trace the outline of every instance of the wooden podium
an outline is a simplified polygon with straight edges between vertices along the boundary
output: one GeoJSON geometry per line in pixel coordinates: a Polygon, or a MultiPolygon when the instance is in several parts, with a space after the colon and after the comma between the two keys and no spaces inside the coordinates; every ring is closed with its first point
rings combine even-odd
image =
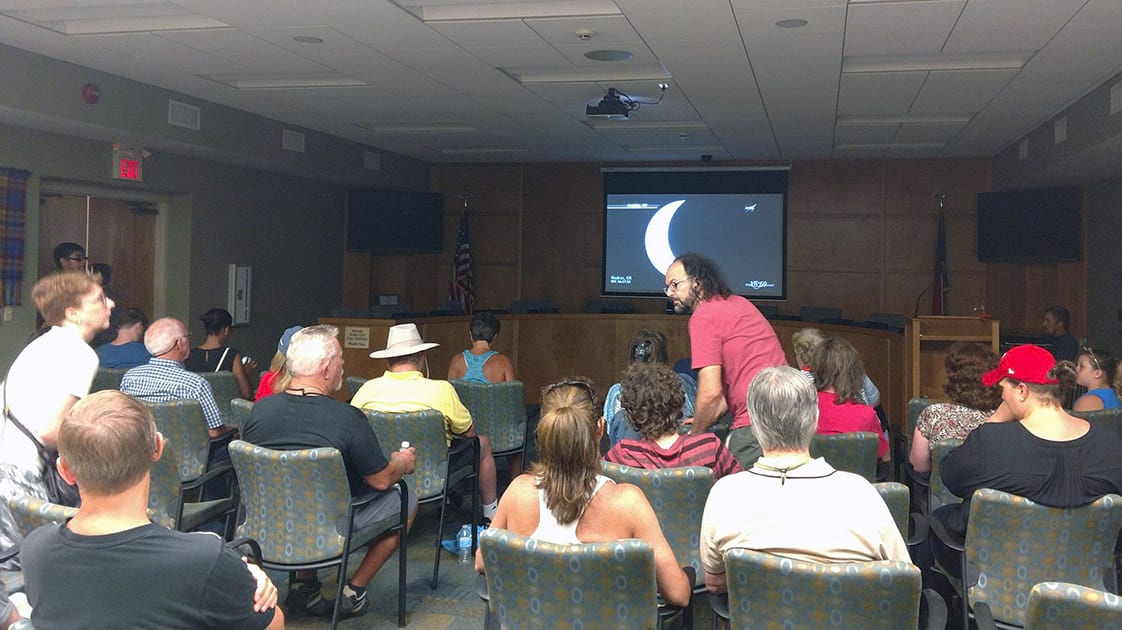
{"type": "Polygon", "coordinates": [[[999,320],[972,316],[922,316],[907,321],[905,328],[905,363],[908,398],[924,397],[935,400],[948,400],[942,388],[946,381],[944,362],[948,350],[953,343],[960,341],[971,341],[990,345],[995,354],[999,354],[999,320]]]}

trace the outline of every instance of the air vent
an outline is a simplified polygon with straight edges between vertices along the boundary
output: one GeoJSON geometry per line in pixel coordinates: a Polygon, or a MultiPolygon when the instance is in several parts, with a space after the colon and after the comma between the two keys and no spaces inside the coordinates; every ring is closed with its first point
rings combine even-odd
{"type": "Polygon", "coordinates": [[[379,153],[368,151],[363,151],[363,164],[365,169],[377,171],[381,170],[381,157],[379,153]]]}
{"type": "Polygon", "coordinates": [[[168,125],[185,128],[198,131],[200,127],[201,110],[199,107],[172,100],[169,100],[168,111],[168,125]]]}
{"type": "Polygon", "coordinates": [[[287,129],[282,129],[282,148],[285,150],[302,153],[305,152],[305,133],[287,129]]]}

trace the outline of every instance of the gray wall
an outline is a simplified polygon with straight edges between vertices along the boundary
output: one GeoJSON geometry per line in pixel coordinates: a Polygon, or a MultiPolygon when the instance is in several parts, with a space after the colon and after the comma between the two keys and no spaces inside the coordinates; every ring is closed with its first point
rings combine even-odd
{"type": "Polygon", "coordinates": [[[1091,346],[1107,348],[1117,355],[1122,351],[1122,324],[1119,320],[1119,314],[1122,309],[1122,257],[1119,253],[1119,237],[1122,233],[1122,176],[1087,186],[1084,190],[1084,201],[1087,219],[1088,299],[1088,341],[1091,346]]]}

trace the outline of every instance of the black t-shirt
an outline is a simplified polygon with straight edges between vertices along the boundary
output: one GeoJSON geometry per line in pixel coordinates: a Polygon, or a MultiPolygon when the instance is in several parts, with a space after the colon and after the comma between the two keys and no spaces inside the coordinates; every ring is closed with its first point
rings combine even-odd
{"type": "Polygon", "coordinates": [[[207,533],[184,533],[151,524],[112,534],[93,536],[77,535],[62,525],[51,524],[33,531],[22,544],[21,555],[26,594],[34,610],[31,619],[36,629],[112,628],[263,629],[273,620],[274,610],[256,614],[252,608],[256,582],[237,553],[226,548],[217,536],[207,533]]]}
{"type": "Polygon", "coordinates": [[[188,357],[184,361],[184,366],[187,371],[200,372],[232,371],[234,359],[239,352],[231,347],[222,346],[212,349],[192,348],[188,357]]]}
{"type": "Polygon", "coordinates": [[[326,396],[301,396],[285,393],[279,393],[256,402],[249,416],[240,428],[243,440],[255,445],[278,450],[291,450],[324,447],[333,447],[340,451],[348,475],[352,496],[361,496],[372,491],[363,477],[379,472],[388,465],[377,438],[361,410],[326,396]]]}
{"type": "Polygon", "coordinates": [[[1052,354],[1057,361],[1066,360],[1075,361],[1079,352],[1079,343],[1075,336],[1069,332],[1065,332],[1064,334],[1050,339],[1052,354]]]}
{"type": "Polygon", "coordinates": [[[1077,439],[1063,442],[1050,441],[1035,436],[1019,422],[985,423],[970,433],[962,445],[948,454],[941,464],[941,477],[948,490],[965,499],[962,504],[943,508],[937,513],[950,530],[964,537],[969,513],[969,499],[978,488],[988,488],[1015,494],[1050,507],[1076,507],[1090,503],[1109,493],[1122,494],[1122,438],[1114,430],[1092,422],[1088,433],[1077,439]]]}

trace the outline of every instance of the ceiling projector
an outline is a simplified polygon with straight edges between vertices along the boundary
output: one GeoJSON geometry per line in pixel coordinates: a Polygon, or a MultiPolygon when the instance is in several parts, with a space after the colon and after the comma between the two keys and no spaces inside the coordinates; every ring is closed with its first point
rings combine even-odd
{"type": "Polygon", "coordinates": [[[613,88],[609,88],[608,92],[597,105],[586,105],[586,116],[591,118],[614,119],[628,119],[630,110],[636,108],[630,103],[625,103],[621,98],[619,93],[613,88]]]}

